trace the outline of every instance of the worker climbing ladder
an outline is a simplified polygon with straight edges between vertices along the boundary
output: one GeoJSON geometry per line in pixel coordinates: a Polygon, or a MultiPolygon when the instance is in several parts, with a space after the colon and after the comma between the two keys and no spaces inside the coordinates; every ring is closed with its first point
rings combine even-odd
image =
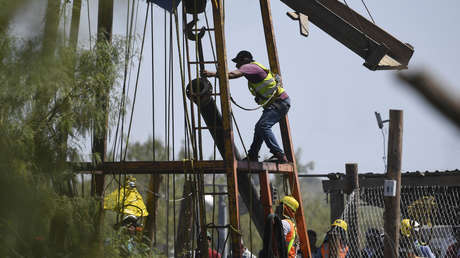
{"type": "MultiPolygon", "coordinates": [[[[289,123],[287,116],[280,121],[281,133],[284,151],[289,162],[284,164],[261,162],[242,161],[235,146],[230,98],[228,71],[224,30],[224,10],[223,0],[211,0],[214,28],[196,28],[199,10],[192,14],[194,18],[191,22],[184,21],[185,31],[188,40],[195,41],[195,49],[198,56],[195,61],[190,61],[187,48],[188,66],[197,65],[197,74],[204,70],[204,64],[216,64],[219,92],[212,94],[212,84],[205,78],[197,78],[189,83],[186,93],[191,100],[192,119],[191,133],[193,152],[193,159],[180,161],[118,162],[107,162],[103,160],[99,165],[89,164],[79,169],[85,171],[103,171],[99,176],[101,183],[95,187],[102,194],[104,175],[114,171],[121,171],[126,174],[185,173],[198,174],[198,192],[200,211],[199,227],[202,234],[210,228],[229,227],[233,257],[241,253],[241,230],[238,199],[240,195],[248,207],[253,221],[259,233],[263,232],[263,218],[273,212],[269,173],[282,173],[288,176],[289,192],[299,203],[296,215],[296,227],[302,253],[304,257],[311,257],[306,225],[289,123]],[[206,194],[203,186],[204,174],[216,173],[225,173],[227,181],[227,190],[230,224],[213,226],[206,223],[206,211],[203,199],[206,194]],[[224,160],[204,160],[201,148],[202,129],[208,129],[214,140],[224,160]],[[206,31],[213,32],[217,56],[216,60],[204,60],[201,39],[206,31]],[[260,184],[260,201],[254,186],[249,179],[248,173],[258,173],[260,184]],[[194,125],[193,102],[198,106],[198,125],[194,125]],[[215,101],[211,96],[220,97],[220,115],[215,101]],[[208,126],[201,126],[201,116],[208,126]]],[[[302,2],[295,0],[281,0],[301,14],[308,14],[312,21],[355,52],[366,59],[366,66],[372,70],[385,69],[405,69],[414,50],[408,45],[400,42],[379,30],[375,25],[359,20],[361,32],[352,26],[352,19],[338,19],[350,13],[357,18],[356,14],[332,1],[323,0],[321,5],[308,0],[302,2]],[[346,28],[356,34],[353,40],[349,40],[347,35],[337,34],[340,29],[331,28],[346,28]],[[394,65],[387,65],[382,61],[386,58],[391,58],[397,61],[394,65]],[[327,3],[337,8],[323,8],[327,3]],[[324,19],[335,21],[325,23],[324,19]],[[328,15],[318,15],[323,11],[328,15]],[[370,44],[370,48],[362,48],[370,44]]],[[[261,10],[268,55],[270,63],[270,69],[273,74],[281,75],[271,17],[269,0],[260,0],[261,10]]],[[[170,6],[165,8],[174,13],[178,3],[166,1],[170,6]]],[[[201,241],[200,249],[204,253],[208,247],[206,241],[201,241]]],[[[198,0],[183,1],[185,5],[192,3],[196,6],[198,0]]],[[[149,0],[149,4],[157,1],[149,0]]],[[[213,195],[222,194],[213,192],[213,195]]],[[[178,24],[176,11],[175,17],[178,24]]]]}
{"type": "MultiPolygon", "coordinates": [[[[221,0],[219,1],[212,1],[215,41],[217,56],[217,75],[219,82],[219,94],[214,94],[221,97],[222,123],[212,125],[209,118],[207,127],[215,139],[220,138],[216,135],[219,130],[219,135],[225,139],[224,146],[220,146],[221,152],[224,159],[225,171],[227,177],[228,193],[228,199],[232,248],[232,252],[235,254],[241,253],[240,246],[241,240],[238,199],[238,177],[243,175],[238,175],[238,170],[239,166],[247,166],[249,170],[253,164],[244,164],[250,162],[238,162],[239,156],[235,150],[232,123],[229,87],[229,83],[224,31],[223,8],[223,4],[221,0]],[[221,131],[217,127],[222,126],[221,131]]],[[[305,222],[302,201],[297,174],[295,159],[289,128],[289,123],[286,116],[281,123],[281,128],[284,148],[293,170],[289,174],[289,178],[291,193],[299,202],[299,208],[296,216],[298,233],[302,252],[305,257],[310,257],[310,251],[305,222]]],[[[264,28],[271,69],[276,74],[280,74],[279,64],[277,57],[276,47],[271,20],[269,0],[261,0],[260,2],[264,24],[264,28]]],[[[264,170],[259,172],[260,190],[260,196],[265,215],[264,217],[273,212],[270,185],[268,176],[269,170],[264,170]]],[[[191,34],[191,28],[195,23],[197,19],[195,14],[194,20],[187,24],[187,38],[196,41],[197,45],[198,58],[198,62],[188,62],[200,65],[200,71],[204,71],[204,63],[215,63],[212,61],[207,61],[203,60],[203,53],[201,41],[201,37],[203,37],[205,30],[212,31],[208,28],[194,29],[199,33],[195,34],[191,34]]],[[[197,78],[189,84],[188,91],[207,92],[206,88],[209,83],[206,78],[197,78]]],[[[203,107],[200,101],[207,102],[212,100],[200,97],[194,100],[198,105],[199,109],[203,107]]],[[[205,117],[207,112],[199,112],[205,117]]],[[[195,128],[200,130],[204,128],[199,126],[195,128]]],[[[188,95],[196,95],[196,93],[188,95]]]]}

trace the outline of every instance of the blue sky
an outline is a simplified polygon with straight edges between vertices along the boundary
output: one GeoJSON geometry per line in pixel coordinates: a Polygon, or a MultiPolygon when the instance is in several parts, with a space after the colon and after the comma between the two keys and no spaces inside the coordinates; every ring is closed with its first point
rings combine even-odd
{"type": "MultiPolygon", "coordinates": [[[[403,109],[404,115],[402,171],[451,170],[460,168],[460,134],[458,129],[421,98],[417,93],[396,79],[394,71],[370,71],[362,65],[362,59],[314,25],[310,24],[310,35],[307,39],[298,34],[298,24],[287,17],[286,12],[291,11],[283,2],[271,0],[272,13],[281,71],[285,87],[292,100],[292,106],[289,116],[294,147],[302,149],[301,162],[315,161],[314,173],[344,172],[346,162],[358,163],[360,173],[384,171],[382,135],[376,124],[374,111],[380,112],[384,120],[388,118],[389,109],[403,109]]],[[[460,2],[455,0],[436,1],[422,0],[394,0],[378,1],[374,0],[366,2],[377,24],[395,37],[414,46],[415,52],[408,70],[426,69],[446,86],[451,95],[460,100],[460,71],[458,67],[460,39],[458,27],[458,13],[460,9],[460,2]]],[[[225,23],[227,55],[230,60],[241,49],[251,50],[256,60],[268,66],[268,62],[259,5],[259,1],[232,0],[225,3],[226,10],[225,23]]],[[[151,48],[150,33],[148,29],[133,121],[132,141],[144,141],[152,135],[151,48]]],[[[154,7],[155,96],[156,137],[163,138],[164,134],[164,11],[158,7],[154,7]]],[[[184,136],[181,88],[176,43],[174,37],[174,100],[175,142],[177,151],[184,136]]],[[[246,147],[251,143],[254,124],[262,111],[245,112],[232,105],[246,147]]],[[[250,107],[255,105],[247,89],[245,79],[231,80],[231,94],[240,104],[250,107]]],[[[125,35],[127,0],[115,0],[114,34],[125,35]]],[[[87,1],[83,1],[79,43],[80,47],[88,47],[89,36],[87,1]]],[[[145,16],[146,1],[139,1],[136,32],[141,37],[145,16]]],[[[31,19],[24,21],[18,19],[17,26],[27,31],[38,31],[40,24],[31,19]]],[[[89,9],[92,34],[96,31],[97,13],[97,1],[91,0],[89,9]]],[[[210,156],[213,148],[209,135],[204,134],[204,151],[210,156]]],[[[364,15],[364,9],[360,0],[347,0],[350,6],[364,15]]],[[[133,66],[130,85],[130,98],[133,98],[134,79],[137,68],[133,66]]],[[[205,57],[209,60],[212,56],[209,44],[204,43],[205,57]]],[[[28,12],[44,12],[43,5],[36,4],[28,12]]],[[[261,156],[268,156],[268,149],[264,146],[261,151],[261,156]]],[[[242,153],[242,148],[235,131],[235,142],[242,153]]],[[[207,12],[211,21],[211,7],[208,3],[207,12]]],[[[280,139],[277,125],[274,130],[280,139]]],[[[207,65],[206,69],[213,70],[212,65],[207,65]]],[[[205,21],[201,15],[200,26],[205,21]]],[[[229,68],[234,68],[230,61],[229,68]]]]}
{"type": "MultiPolygon", "coordinates": [[[[274,26],[282,75],[286,90],[293,100],[289,116],[294,147],[302,149],[301,162],[315,161],[314,173],[344,172],[345,162],[358,163],[359,172],[383,172],[383,141],[374,116],[374,111],[379,111],[384,119],[388,118],[389,109],[404,109],[403,161],[402,166],[403,171],[448,170],[460,168],[460,135],[458,130],[412,90],[397,80],[394,71],[370,71],[362,65],[363,60],[317,27],[310,23],[310,35],[307,39],[298,34],[298,24],[289,19],[285,13],[291,10],[280,1],[271,1],[274,26]]],[[[456,17],[460,8],[459,1],[445,1],[441,4],[433,1],[402,1],[391,0],[387,1],[368,1],[367,4],[377,24],[403,42],[409,42],[416,49],[408,70],[424,68],[445,83],[451,93],[460,98],[459,72],[457,65],[460,55],[458,48],[460,44],[456,17]]],[[[226,1],[226,37],[227,55],[230,60],[241,49],[249,50],[259,62],[268,65],[259,1],[226,1]]],[[[140,142],[152,134],[151,117],[151,91],[150,42],[147,41],[134,119],[133,139],[140,142]]],[[[157,119],[156,134],[161,138],[164,134],[164,120],[162,104],[164,81],[163,10],[155,8],[154,15],[156,23],[155,29],[156,91],[157,96],[155,112],[157,119]]],[[[247,112],[232,106],[246,146],[251,143],[253,128],[262,111],[247,112]]],[[[175,76],[176,144],[183,138],[182,124],[179,66],[174,69],[175,76]]],[[[231,80],[231,95],[240,103],[248,107],[255,106],[247,89],[245,79],[231,80]]],[[[140,34],[143,24],[145,2],[140,2],[137,29],[140,34]]],[[[205,151],[211,155],[212,145],[209,135],[205,134],[205,151]]],[[[361,1],[346,1],[357,11],[363,13],[361,1]]],[[[209,44],[205,44],[205,59],[212,59],[209,44]]],[[[264,145],[260,156],[269,155],[268,149],[264,145]]],[[[235,141],[241,152],[242,148],[235,131],[235,141]]],[[[126,12],[120,2],[117,12],[126,12]]],[[[208,3],[207,12],[211,20],[211,7],[208,3]]],[[[117,21],[124,25],[126,17],[117,21]]],[[[274,127],[279,140],[278,125],[274,127]]],[[[207,65],[206,69],[213,70],[212,65],[207,65]]],[[[121,27],[116,21],[114,29],[121,27]]],[[[230,61],[229,68],[234,68],[230,61]]]]}

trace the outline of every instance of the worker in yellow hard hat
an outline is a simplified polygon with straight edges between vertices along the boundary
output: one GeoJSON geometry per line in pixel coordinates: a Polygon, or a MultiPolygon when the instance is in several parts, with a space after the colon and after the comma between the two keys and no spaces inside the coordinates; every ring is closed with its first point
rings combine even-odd
{"type": "Polygon", "coordinates": [[[417,221],[408,219],[404,219],[401,221],[400,234],[401,232],[400,239],[400,247],[399,249],[400,257],[423,257],[434,258],[436,257],[427,243],[422,243],[421,238],[421,225],[417,221]]]}
{"type": "Polygon", "coordinates": [[[297,236],[297,232],[295,220],[295,215],[299,206],[298,201],[294,197],[290,196],[284,196],[280,202],[280,207],[282,222],[283,232],[286,243],[288,255],[287,257],[291,258],[296,257],[297,252],[299,247],[299,241],[297,236]]]}
{"type": "Polygon", "coordinates": [[[345,258],[349,250],[347,243],[347,236],[348,224],[344,220],[340,219],[336,219],[331,225],[331,229],[327,233],[325,238],[314,257],[318,257],[325,258],[334,257],[345,258]]]}

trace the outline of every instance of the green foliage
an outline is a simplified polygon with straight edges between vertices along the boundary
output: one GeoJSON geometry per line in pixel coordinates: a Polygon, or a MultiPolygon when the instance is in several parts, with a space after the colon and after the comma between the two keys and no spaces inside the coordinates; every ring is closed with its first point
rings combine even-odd
{"type": "Polygon", "coordinates": [[[119,44],[100,43],[91,51],[77,51],[68,47],[57,47],[52,55],[45,55],[41,50],[41,41],[37,39],[27,41],[1,36],[0,41],[0,103],[0,172],[2,176],[0,183],[0,198],[3,204],[0,209],[0,228],[2,232],[0,239],[0,257],[39,257],[62,256],[81,257],[93,252],[94,219],[97,214],[99,203],[91,198],[83,198],[73,197],[72,183],[74,175],[66,166],[67,160],[77,160],[80,147],[77,143],[91,131],[100,132],[102,128],[95,121],[105,119],[105,115],[96,96],[101,96],[106,92],[110,92],[108,105],[116,105],[118,101],[115,97],[114,83],[119,76],[121,61],[119,44]]]}
{"type": "Polygon", "coordinates": [[[148,257],[156,253],[156,250],[151,250],[147,244],[148,240],[141,232],[137,232],[134,234],[130,234],[126,228],[127,227],[121,227],[117,229],[111,231],[110,238],[105,239],[105,249],[106,251],[104,255],[106,257],[148,257]]]}

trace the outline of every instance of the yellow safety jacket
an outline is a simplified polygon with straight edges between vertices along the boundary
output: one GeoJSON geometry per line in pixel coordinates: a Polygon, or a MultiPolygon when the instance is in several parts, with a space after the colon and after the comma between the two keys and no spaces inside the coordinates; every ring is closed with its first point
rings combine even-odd
{"type": "Polygon", "coordinates": [[[275,99],[282,94],[285,90],[281,87],[279,87],[276,81],[274,75],[270,72],[271,71],[259,63],[254,61],[252,64],[255,64],[267,72],[267,76],[262,81],[255,83],[248,81],[248,86],[249,90],[256,98],[256,102],[260,105],[267,106],[271,102],[270,99],[275,99]]]}

